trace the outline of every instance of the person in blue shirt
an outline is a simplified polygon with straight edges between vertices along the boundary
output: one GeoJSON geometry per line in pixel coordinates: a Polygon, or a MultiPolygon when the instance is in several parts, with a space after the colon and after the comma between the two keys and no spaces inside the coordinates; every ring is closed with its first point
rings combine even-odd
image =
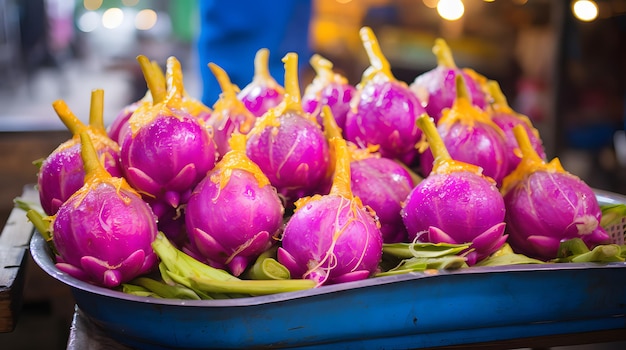
{"type": "Polygon", "coordinates": [[[242,89],[251,82],[254,74],[254,57],[259,48],[266,48],[270,51],[269,64],[270,75],[280,84],[284,86],[284,66],[281,60],[289,52],[298,53],[300,66],[307,64],[311,54],[309,43],[309,32],[312,9],[311,0],[277,0],[269,1],[247,0],[198,0],[201,27],[197,43],[198,55],[203,86],[201,101],[210,107],[216,102],[222,89],[207,65],[212,61],[227,72],[232,82],[242,89]]]}

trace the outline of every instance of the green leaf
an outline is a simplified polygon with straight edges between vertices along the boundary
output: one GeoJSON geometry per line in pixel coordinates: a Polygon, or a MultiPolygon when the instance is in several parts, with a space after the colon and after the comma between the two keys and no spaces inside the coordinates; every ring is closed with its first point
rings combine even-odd
{"type": "Polygon", "coordinates": [[[509,265],[532,264],[543,264],[546,262],[525,256],[527,255],[513,253],[509,254],[491,256],[478,262],[475,266],[502,266],[509,265]]]}
{"type": "Polygon", "coordinates": [[[403,259],[415,257],[426,258],[434,258],[457,254],[470,247],[471,243],[463,244],[433,243],[389,243],[383,245],[383,253],[391,255],[403,259]]]}

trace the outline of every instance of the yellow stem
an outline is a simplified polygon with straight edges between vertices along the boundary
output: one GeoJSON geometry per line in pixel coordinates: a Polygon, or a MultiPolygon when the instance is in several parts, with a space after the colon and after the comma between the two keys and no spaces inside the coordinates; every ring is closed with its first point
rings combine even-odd
{"type": "Polygon", "coordinates": [[[266,48],[260,48],[256,53],[254,61],[254,75],[253,80],[260,80],[273,79],[270,74],[268,66],[269,56],[269,50],[266,48]]]}
{"type": "Polygon", "coordinates": [[[330,80],[329,76],[332,76],[333,72],[333,63],[325,58],[318,54],[314,54],[309,61],[318,76],[327,80],[330,80]]]}
{"type": "Polygon", "coordinates": [[[370,27],[365,26],[360,29],[360,36],[364,47],[367,53],[370,63],[370,67],[374,68],[367,73],[372,76],[376,73],[382,73],[392,80],[396,80],[392,73],[389,62],[383,54],[377,39],[374,33],[370,27]]]}
{"type": "Polygon", "coordinates": [[[532,145],[524,127],[521,125],[516,125],[513,129],[514,134],[517,142],[522,154],[522,161],[529,162],[537,164],[541,164],[545,163],[543,159],[538,155],[532,145]]]}
{"type": "Polygon", "coordinates": [[[90,108],[89,121],[89,125],[96,130],[103,132],[107,132],[104,125],[103,113],[104,105],[104,92],[101,88],[92,90],[90,108]]]}
{"type": "Polygon", "coordinates": [[[173,56],[169,56],[167,60],[166,67],[166,83],[168,90],[167,98],[170,99],[177,97],[182,98],[184,91],[183,76],[181,64],[177,58],[173,56]]]}
{"type": "Polygon", "coordinates": [[[216,78],[222,90],[222,95],[224,99],[234,101],[237,97],[237,92],[230,79],[227,73],[220,67],[211,61],[208,65],[210,69],[216,78]]]}
{"type": "Polygon", "coordinates": [[[437,58],[438,66],[447,68],[452,69],[457,67],[452,55],[451,50],[444,39],[441,38],[437,38],[434,45],[432,50],[436,57],[437,58]]]}
{"type": "Polygon", "coordinates": [[[95,178],[110,177],[110,175],[105,169],[103,165],[101,164],[95,148],[89,135],[87,132],[80,132],[81,146],[81,155],[85,172],[85,183],[89,182],[89,180],[95,178]]]}
{"type": "Polygon", "coordinates": [[[286,54],[282,61],[284,62],[285,72],[285,92],[284,99],[286,111],[293,111],[302,113],[300,90],[298,76],[298,54],[291,52],[286,54]]]}
{"type": "Polygon", "coordinates": [[[147,57],[143,55],[136,56],[139,63],[148,87],[152,96],[153,100],[153,104],[159,103],[165,98],[166,88],[165,86],[161,86],[160,82],[163,81],[159,78],[158,73],[153,70],[153,65],[147,57]]]}
{"type": "Polygon", "coordinates": [[[495,110],[499,112],[510,114],[514,113],[510,107],[505,96],[504,95],[497,81],[493,80],[489,80],[487,83],[489,93],[493,99],[493,105],[495,110]]]}
{"type": "Polygon", "coordinates": [[[329,140],[335,137],[342,138],[342,130],[338,125],[330,108],[328,105],[324,105],[321,112],[325,135],[327,140],[329,140]]]}
{"type": "Polygon", "coordinates": [[[471,95],[470,95],[466,84],[465,79],[462,74],[457,74],[455,78],[456,96],[456,100],[465,99],[471,104],[472,103],[472,99],[471,95]]]}
{"type": "Polygon", "coordinates": [[[417,121],[418,125],[423,132],[426,136],[428,140],[429,145],[434,158],[434,164],[433,169],[438,167],[442,163],[451,160],[451,157],[440,135],[432,118],[425,113],[419,117],[417,121]]]}
{"type": "Polygon", "coordinates": [[[351,177],[350,164],[351,160],[349,151],[345,139],[338,137],[330,139],[331,148],[334,152],[335,156],[335,169],[332,187],[329,194],[336,195],[350,199],[354,198],[351,188],[351,177]]]}
{"type": "Polygon", "coordinates": [[[57,114],[61,120],[68,129],[73,135],[77,135],[86,130],[87,126],[78,119],[63,100],[55,100],[52,105],[57,114]]]}
{"type": "Polygon", "coordinates": [[[151,61],[152,71],[152,78],[155,80],[156,84],[155,84],[158,89],[158,94],[160,98],[156,103],[160,102],[165,98],[166,94],[166,83],[165,74],[157,61],[151,61]]]}

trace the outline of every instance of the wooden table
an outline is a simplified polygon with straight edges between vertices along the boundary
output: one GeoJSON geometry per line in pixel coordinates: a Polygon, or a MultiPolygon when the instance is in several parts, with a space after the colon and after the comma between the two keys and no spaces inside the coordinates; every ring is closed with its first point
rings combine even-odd
{"type": "MultiPolygon", "coordinates": [[[[28,247],[33,231],[33,227],[27,218],[25,212],[20,209],[14,209],[11,212],[0,236],[0,333],[9,332],[14,331],[22,303],[23,286],[24,286],[28,247]]],[[[38,197],[31,184],[25,189],[23,198],[30,201],[37,201],[38,197]]]]}
{"type": "MultiPolygon", "coordinates": [[[[510,339],[486,342],[429,348],[420,350],[462,350],[470,349],[493,350],[516,349],[527,348],[535,350],[548,349],[552,347],[563,346],[608,343],[603,349],[621,349],[626,343],[626,330],[618,329],[570,334],[563,334],[535,337],[510,339]]],[[[110,338],[96,325],[92,322],[76,308],[68,341],[67,350],[79,350],[83,349],[100,350],[130,350],[133,349],[110,338]]]]}

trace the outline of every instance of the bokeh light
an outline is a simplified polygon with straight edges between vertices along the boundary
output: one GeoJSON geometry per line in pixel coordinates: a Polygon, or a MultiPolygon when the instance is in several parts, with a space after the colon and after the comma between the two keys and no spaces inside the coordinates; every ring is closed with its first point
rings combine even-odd
{"type": "Polygon", "coordinates": [[[102,16],[102,24],[104,28],[110,29],[114,29],[118,27],[123,23],[124,19],[124,12],[119,8],[110,8],[105,11],[102,16]]]}
{"type": "Polygon", "coordinates": [[[135,25],[136,29],[141,30],[148,30],[154,27],[158,19],[157,13],[151,9],[145,9],[140,11],[139,11],[135,17],[135,25]]]}
{"type": "Polygon", "coordinates": [[[437,5],[437,10],[440,16],[444,19],[451,21],[457,20],[463,16],[465,8],[461,0],[440,0],[437,5]]]}
{"type": "Polygon", "coordinates": [[[589,0],[576,0],[572,6],[572,10],[575,17],[580,20],[587,22],[592,21],[596,19],[598,15],[598,8],[597,4],[593,1],[589,0]]]}
{"type": "Polygon", "coordinates": [[[103,0],[84,0],[83,3],[84,8],[89,11],[94,11],[98,9],[102,6],[103,0]]]}
{"type": "Polygon", "coordinates": [[[88,11],[80,15],[78,19],[76,24],[79,30],[86,33],[91,32],[97,29],[101,20],[99,12],[94,11],[88,11]]]}

